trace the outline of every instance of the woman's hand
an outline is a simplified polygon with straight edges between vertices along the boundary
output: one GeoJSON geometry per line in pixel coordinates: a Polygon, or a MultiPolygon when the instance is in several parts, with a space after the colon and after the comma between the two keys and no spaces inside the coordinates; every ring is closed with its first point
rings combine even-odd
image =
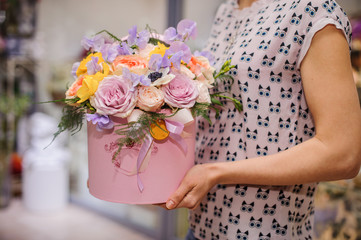
{"type": "Polygon", "coordinates": [[[208,191],[217,183],[218,176],[217,163],[209,163],[207,164],[196,165],[189,170],[185,176],[177,190],[170,196],[166,203],[167,209],[181,208],[185,208],[194,209],[198,207],[201,201],[208,191]]]}

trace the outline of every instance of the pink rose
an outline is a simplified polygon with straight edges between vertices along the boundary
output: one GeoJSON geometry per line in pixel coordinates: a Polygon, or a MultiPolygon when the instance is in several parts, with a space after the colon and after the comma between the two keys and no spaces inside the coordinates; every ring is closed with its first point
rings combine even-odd
{"type": "Polygon", "coordinates": [[[165,97],[165,102],[169,105],[173,107],[184,108],[190,108],[194,105],[199,94],[197,86],[195,82],[179,72],[172,72],[176,77],[170,82],[162,87],[163,92],[165,97]]]}
{"type": "Polygon", "coordinates": [[[141,109],[147,111],[155,112],[156,111],[163,105],[164,101],[164,95],[162,91],[157,88],[153,86],[142,86],[138,88],[138,99],[137,106],[141,109]]]}
{"type": "Polygon", "coordinates": [[[136,104],[137,95],[137,91],[130,91],[132,87],[132,83],[130,80],[124,79],[120,76],[113,75],[104,78],[100,83],[97,90],[90,100],[91,104],[97,109],[97,113],[104,115],[114,115],[118,117],[124,118],[130,115],[134,108],[136,104]]]}

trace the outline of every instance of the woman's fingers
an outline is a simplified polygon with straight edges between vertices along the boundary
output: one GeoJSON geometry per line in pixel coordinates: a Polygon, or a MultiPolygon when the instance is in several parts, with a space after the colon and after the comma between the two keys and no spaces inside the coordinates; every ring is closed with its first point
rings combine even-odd
{"type": "Polygon", "coordinates": [[[166,203],[166,207],[169,209],[173,209],[177,207],[183,200],[187,195],[193,188],[186,180],[186,177],[181,183],[181,184],[178,188],[169,198],[166,203]]]}
{"type": "Polygon", "coordinates": [[[179,187],[175,192],[175,193],[170,196],[166,204],[168,209],[180,208],[182,207],[191,209],[195,209],[200,203],[203,198],[210,189],[214,186],[216,182],[210,169],[211,164],[203,164],[201,165],[197,165],[190,169],[184,178],[179,187]]]}
{"type": "Polygon", "coordinates": [[[159,203],[157,204],[152,204],[152,205],[160,207],[165,209],[168,210],[168,208],[167,208],[165,203],[159,203]]]}

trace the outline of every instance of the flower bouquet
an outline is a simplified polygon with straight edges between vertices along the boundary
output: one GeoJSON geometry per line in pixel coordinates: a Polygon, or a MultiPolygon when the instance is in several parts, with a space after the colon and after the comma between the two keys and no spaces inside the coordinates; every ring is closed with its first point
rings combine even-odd
{"type": "Polygon", "coordinates": [[[212,65],[213,59],[209,52],[192,52],[185,42],[197,35],[196,23],[190,20],[181,20],[176,28],[168,28],[161,36],[148,27],[138,33],[136,25],[129,30],[129,35],[121,39],[104,30],[90,38],[84,37],[81,44],[89,52],[86,58],[74,64],[72,72],[75,80],[66,92],[65,105],[58,131],[54,137],[66,129],[74,133],[80,130],[84,117],[88,122],[89,191],[92,195],[104,200],[123,203],[144,204],[165,202],[170,194],[174,192],[187,171],[194,164],[195,132],[195,117],[202,116],[210,121],[208,113],[211,108],[217,111],[223,104],[222,98],[231,100],[240,112],[242,105],[238,100],[220,93],[209,92],[218,79],[232,78],[227,74],[232,67],[229,61],[225,62],[218,73],[212,65]]]}

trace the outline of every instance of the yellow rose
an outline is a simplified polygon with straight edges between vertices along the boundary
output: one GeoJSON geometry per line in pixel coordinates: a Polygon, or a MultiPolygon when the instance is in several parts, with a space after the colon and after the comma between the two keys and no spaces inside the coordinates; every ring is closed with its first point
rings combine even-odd
{"type": "Polygon", "coordinates": [[[87,100],[90,96],[94,95],[97,90],[99,83],[99,82],[95,77],[91,75],[86,75],[88,76],[85,76],[82,82],[82,85],[77,92],[77,96],[81,99],[76,103],[81,103],[87,100]]]}

